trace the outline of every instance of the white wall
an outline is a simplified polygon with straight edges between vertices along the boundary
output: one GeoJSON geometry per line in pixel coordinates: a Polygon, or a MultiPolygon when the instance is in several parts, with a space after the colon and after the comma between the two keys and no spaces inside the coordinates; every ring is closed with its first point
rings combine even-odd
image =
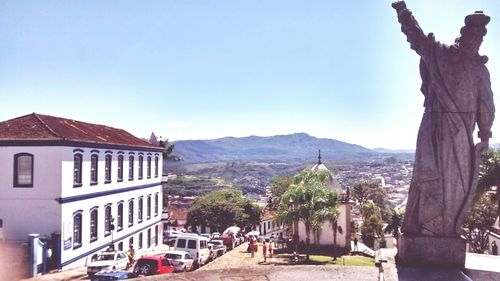
{"type": "MultiPolygon", "coordinates": [[[[350,205],[342,203],[339,207],[339,216],[337,224],[342,228],[342,233],[339,232],[337,227],[337,245],[340,247],[346,247],[350,245],[349,228],[350,230],[350,214],[349,216],[350,209],[350,205]]],[[[329,221],[325,221],[322,226],[319,239],[319,245],[333,245],[333,230],[329,221]]],[[[304,222],[300,221],[299,224],[299,242],[303,240],[306,242],[306,234],[304,222]]],[[[310,243],[313,244],[315,240],[314,239],[314,233],[311,228],[310,237],[310,243]]]]}
{"type": "Polygon", "coordinates": [[[162,243],[161,235],[155,233],[155,226],[158,225],[158,232],[162,233],[161,220],[163,201],[161,180],[163,163],[161,152],[144,152],[129,150],[105,149],[48,146],[50,147],[0,147],[0,217],[3,221],[3,235],[6,239],[21,240],[31,233],[37,233],[43,236],[48,236],[55,232],[61,233],[62,263],[78,259],[64,267],[69,268],[85,264],[86,256],[111,243],[111,235],[104,237],[105,205],[111,203],[116,226],[117,202],[123,199],[123,230],[119,231],[115,230],[113,235],[116,247],[122,238],[124,250],[128,249],[130,237],[134,236],[134,244],[139,252],[147,250],[147,230],[151,228],[151,239],[158,235],[158,242],[162,243]],[[34,184],[32,188],[13,188],[14,154],[23,153],[34,154],[34,184]],[[64,240],[73,235],[73,213],[82,209],[82,246],[76,249],[71,248],[64,250],[64,240]],[[82,187],[73,187],[74,152],[75,148],[83,150],[82,176],[82,187]],[[97,185],[90,185],[90,159],[92,150],[97,150],[99,157],[97,185]],[[98,207],[98,239],[90,243],[90,210],[94,207],[98,207]],[[106,151],[111,151],[112,159],[112,179],[110,183],[105,184],[105,159],[106,151]],[[117,182],[118,151],[124,151],[123,182],[117,182]],[[134,197],[134,224],[128,227],[128,200],[134,197]],[[134,180],[129,182],[128,167],[129,152],[134,152],[134,180]],[[138,222],[138,197],[143,195],[143,222],[138,222]],[[143,179],[138,179],[138,158],[140,152],[143,156],[143,179]],[[147,219],[147,195],[151,195],[151,218],[147,219]],[[147,177],[147,155],[151,155],[151,178],[147,177]],[[154,157],[159,156],[158,176],[155,177],[154,157]],[[138,249],[139,233],[143,234],[143,249],[138,249]],[[158,210],[155,216],[155,193],[158,194],[158,210]],[[60,203],[57,199],[72,199],[76,201],[60,203]],[[104,192],[114,192],[102,196],[104,192]],[[127,190],[138,187],[136,190],[127,190]]]}
{"type": "Polygon", "coordinates": [[[43,236],[59,230],[60,214],[60,204],[55,200],[61,196],[60,190],[61,180],[61,161],[64,148],[58,147],[0,147],[0,217],[3,221],[3,234],[6,240],[21,240],[31,233],[38,233],[43,236]],[[14,155],[18,153],[29,153],[34,156],[33,179],[33,187],[21,188],[13,186],[14,174],[14,155]]]}

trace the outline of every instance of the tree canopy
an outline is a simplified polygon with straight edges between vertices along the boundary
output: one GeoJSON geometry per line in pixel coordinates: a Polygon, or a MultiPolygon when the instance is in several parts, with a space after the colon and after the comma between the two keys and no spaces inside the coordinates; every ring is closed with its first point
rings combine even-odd
{"type": "Polygon", "coordinates": [[[359,181],[355,182],[352,189],[355,200],[362,206],[368,201],[371,200],[375,205],[379,207],[382,219],[386,222],[391,222],[392,213],[388,205],[387,200],[387,192],[378,182],[372,181],[359,181]]]}
{"type": "Polygon", "coordinates": [[[468,241],[471,251],[478,253],[483,253],[487,248],[487,231],[489,227],[493,225],[500,211],[500,194],[498,190],[500,183],[500,150],[489,150],[487,154],[483,156],[481,161],[479,178],[478,183],[478,188],[475,195],[472,206],[468,212],[463,224],[466,231],[465,235],[468,241]],[[496,194],[491,189],[492,186],[497,186],[496,194]]]}
{"type": "Polygon", "coordinates": [[[273,210],[277,210],[279,205],[281,196],[285,193],[293,182],[294,178],[293,176],[278,176],[271,179],[270,188],[271,195],[269,197],[268,204],[268,208],[273,210]]]}
{"type": "Polygon", "coordinates": [[[172,143],[171,144],[167,138],[165,141],[161,140],[159,142],[160,147],[162,147],[164,148],[162,153],[163,155],[163,159],[171,161],[178,161],[182,160],[181,157],[177,156],[178,155],[173,155],[173,151],[175,147],[175,144],[172,143]]]}
{"type": "Polygon", "coordinates": [[[198,226],[208,226],[212,229],[216,229],[223,232],[227,227],[235,225],[244,228],[248,226],[259,224],[262,212],[261,208],[252,201],[244,197],[240,190],[227,188],[215,191],[209,193],[204,196],[196,198],[188,212],[187,224],[193,227],[198,226]]]}
{"type": "Polygon", "coordinates": [[[368,200],[363,204],[361,209],[362,213],[363,220],[363,224],[361,228],[362,238],[363,242],[369,247],[373,248],[374,244],[374,241],[377,236],[383,236],[383,226],[384,222],[383,222],[380,208],[372,200],[368,200]]]}
{"type": "Polygon", "coordinates": [[[320,228],[323,221],[328,220],[335,223],[338,216],[336,209],[338,208],[339,196],[333,191],[326,188],[326,182],[332,175],[327,171],[316,171],[304,170],[293,178],[292,184],[289,187],[282,195],[276,216],[278,222],[291,225],[300,221],[304,223],[306,235],[306,244],[310,245],[310,237],[311,231],[320,228]]]}

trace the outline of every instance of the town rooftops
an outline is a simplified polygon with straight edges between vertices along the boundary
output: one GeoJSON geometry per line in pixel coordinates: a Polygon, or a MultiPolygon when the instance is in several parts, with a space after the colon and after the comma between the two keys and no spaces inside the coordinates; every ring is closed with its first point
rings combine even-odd
{"type": "Polygon", "coordinates": [[[71,144],[79,146],[85,146],[85,144],[98,144],[106,146],[125,146],[138,147],[161,151],[161,148],[156,147],[141,139],[136,137],[124,130],[106,126],[46,115],[34,113],[1,122],[0,123],[0,145],[60,145],[71,144]]]}

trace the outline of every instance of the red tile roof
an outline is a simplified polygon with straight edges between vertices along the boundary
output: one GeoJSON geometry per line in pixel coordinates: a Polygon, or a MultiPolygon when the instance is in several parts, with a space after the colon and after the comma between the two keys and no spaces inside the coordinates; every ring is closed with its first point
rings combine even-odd
{"type": "Polygon", "coordinates": [[[0,141],[21,141],[25,140],[46,141],[71,141],[95,143],[154,148],[154,146],[143,140],[132,135],[124,130],[110,127],[103,125],[93,124],[69,119],[34,113],[1,122],[0,123],[0,141]]]}

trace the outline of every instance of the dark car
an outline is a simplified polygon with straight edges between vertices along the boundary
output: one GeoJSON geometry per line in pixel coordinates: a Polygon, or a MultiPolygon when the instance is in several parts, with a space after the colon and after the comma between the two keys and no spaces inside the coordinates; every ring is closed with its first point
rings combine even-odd
{"type": "Polygon", "coordinates": [[[137,261],[133,271],[136,274],[140,276],[145,276],[159,274],[170,273],[174,271],[174,265],[166,257],[162,256],[143,256],[137,261]]]}
{"type": "Polygon", "coordinates": [[[98,281],[117,280],[121,280],[130,279],[138,277],[136,273],[128,271],[120,270],[103,270],[96,273],[91,277],[91,281],[98,281]]]}

